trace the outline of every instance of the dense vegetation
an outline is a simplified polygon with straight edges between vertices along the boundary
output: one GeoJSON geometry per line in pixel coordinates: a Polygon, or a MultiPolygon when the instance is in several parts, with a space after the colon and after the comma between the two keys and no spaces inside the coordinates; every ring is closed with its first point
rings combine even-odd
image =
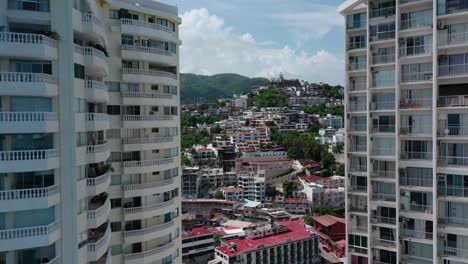
{"type": "Polygon", "coordinates": [[[233,93],[242,94],[248,91],[252,86],[262,86],[267,84],[269,80],[265,78],[250,78],[236,74],[219,74],[211,76],[188,74],[181,74],[181,99],[182,103],[190,103],[195,99],[202,97],[209,101],[222,97],[231,97],[233,93]]]}
{"type": "Polygon", "coordinates": [[[308,106],[304,108],[304,112],[308,114],[320,114],[321,116],[325,116],[328,114],[330,114],[344,117],[344,106],[333,106],[319,105],[317,106],[308,106]]]}
{"type": "Polygon", "coordinates": [[[321,214],[319,215],[324,215],[328,214],[334,216],[344,218],[345,213],[345,209],[343,208],[338,209],[334,209],[326,207],[313,207],[312,210],[311,214],[309,215],[304,216],[305,223],[312,226],[313,224],[313,214],[316,213],[321,214]]]}
{"type": "Polygon", "coordinates": [[[209,135],[205,131],[201,132],[197,131],[189,134],[182,134],[181,139],[181,145],[182,149],[185,149],[190,148],[194,145],[201,145],[205,146],[211,142],[209,135]]]}
{"type": "Polygon", "coordinates": [[[280,107],[287,106],[288,104],[286,100],[286,97],[281,94],[276,90],[272,89],[261,90],[260,94],[255,97],[255,106],[260,107],[280,107]]]}
{"type": "Polygon", "coordinates": [[[193,116],[189,114],[185,113],[182,113],[181,116],[181,127],[196,126],[197,124],[201,124],[205,123],[208,124],[212,124],[219,120],[219,118],[210,116],[193,116]]]}

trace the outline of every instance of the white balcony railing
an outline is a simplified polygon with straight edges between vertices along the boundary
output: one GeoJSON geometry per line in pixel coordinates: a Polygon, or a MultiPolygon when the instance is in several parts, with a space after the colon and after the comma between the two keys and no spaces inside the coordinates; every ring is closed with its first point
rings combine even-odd
{"type": "Polygon", "coordinates": [[[108,120],[108,115],[104,113],[86,113],[86,120],[89,121],[104,121],[108,120]]]}
{"type": "Polygon", "coordinates": [[[174,246],[174,242],[171,242],[165,245],[161,246],[160,246],[150,250],[142,252],[129,254],[124,255],[125,262],[126,261],[128,261],[142,259],[156,255],[160,254],[173,247],[174,246]]]}
{"type": "Polygon", "coordinates": [[[168,56],[175,56],[175,54],[167,50],[162,49],[153,47],[148,47],[137,45],[122,45],[121,48],[122,50],[131,51],[143,52],[148,53],[161,55],[168,56]]]}
{"type": "Polygon", "coordinates": [[[441,107],[464,107],[468,106],[468,95],[455,95],[451,96],[439,96],[438,99],[438,106],[441,107]]]}
{"type": "Polygon", "coordinates": [[[403,207],[402,209],[416,212],[420,212],[430,214],[432,214],[433,210],[433,206],[431,205],[425,205],[413,203],[411,204],[405,204],[401,206],[403,207]]]}
{"type": "Polygon", "coordinates": [[[440,224],[447,225],[457,225],[468,226],[468,218],[452,217],[442,217],[437,219],[440,224]]]}
{"type": "Polygon", "coordinates": [[[164,143],[168,143],[173,142],[174,138],[172,137],[153,137],[149,138],[123,138],[122,140],[122,144],[151,144],[164,143]]]}
{"type": "Polygon", "coordinates": [[[371,35],[370,38],[370,42],[372,42],[386,40],[394,39],[395,37],[395,31],[387,31],[385,32],[379,32],[374,35],[371,35]]]}
{"type": "Polygon", "coordinates": [[[57,47],[57,41],[44,35],[40,34],[23,33],[7,32],[0,32],[0,43],[7,43],[28,44],[36,44],[47,45],[51,47],[57,47]]]}
{"type": "Polygon", "coordinates": [[[373,80],[372,84],[372,88],[381,88],[394,87],[395,85],[395,81],[394,79],[390,79],[388,80],[373,80]]]}
{"type": "Polygon", "coordinates": [[[365,49],[366,47],[366,42],[364,41],[357,41],[355,42],[350,42],[348,46],[348,50],[361,49],[365,49]]]}
{"type": "Polygon", "coordinates": [[[370,109],[373,110],[395,110],[395,102],[393,101],[374,101],[376,102],[372,102],[371,105],[370,109]]]}
{"type": "Polygon", "coordinates": [[[409,19],[401,20],[401,29],[403,30],[407,29],[411,29],[423,27],[428,27],[432,26],[432,14],[428,14],[421,17],[409,19]]]}
{"type": "Polygon", "coordinates": [[[449,197],[462,197],[467,198],[468,196],[468,187],[460,186],[439,186],[438,188],[438,192],[440,196],[449,197]]]}
{"type": "Polygon", "coordinates": [[[367,145],[350,145],[349,147],[349,151],[352,152],[366,152],[367,150],[367,145]]]}
{"type": "Polygon", "coordinates": [[[108,197],[106,200],[101,206],[94,210],[88,210],[87,214],[87,218],[90,219],[94,219],[99,218],[107,214],[110,209],[110,200],[108,197]]]}
{"type": "Polygon", "coordinates": [[[82,21],[87,22],[91,22],[95,24],[100,26],[104,26],[103,22],[100,20],[95,16],[91,13],[83,13],[82,16],[82,21]]]}
{"type": "Polygon", "coordinates": [[[58,150],[56,149],[46,149],[42,150],[30,150],[8,151],[0,151],[0,161],[19,161],[40,160],[44,160],[46,159],[58,157],[58,150]]]}
{"type": "Polygon", "coordinates": [[[54,76],[47,74],[36,73],[16,72],[0,72],[0,82],[9,82],[30,83],[44,83],[57,84],[57,80],[54,76]]]}
{"type": "Polygon", "coordinates": [[[110,223],[107,228],[106,231],[104,234],[100,239],[93,243],[89,243],[88,246],[88,251],[91,252],[99,251],[103,246],[109,243],[110,239],[111,232],[110,223]]]}
{"type": "Polygon", "coordinates": [[[371,132],[374,133],[395,133],[395,130],[396,126],[394,125],[373,125],[371,128],[371,132]]]}
{"type": "Polygon", "coordinates": [[[174,120],[174,116],[172,115],[123,115],[122,118],[123,121],[165,121],[174,120]]]}
{"type": "Polygon", "coordinates": [[[415,56],[428,55],[432,53],[432,46],[428,44],[426,45],[406,46],[401,46],[400,49],[400,56],[405,57],[415,56]]]}
{"type": "Polygon", "coordinates": [[[367,172],[367,166],[363,165],[351,165],[349,170],[351,171],[349,172],[367,172]]]}
{"type": "Polygon", "coordinates": [[[156,70],[146,69],[122,68],[122,74],[140,75],[144,75],[160,77],[164,77],[171,78],[177,80],[177,75],[173,73],[169,72],[156,70]]]}
{"type": "Polygon", "coordinates": [[[366,70],[366,67],[367,63],[365,62],[361,62],[359,63],[350,63],[349,66],[349,71],[353,71],[366,70]]]}
{"type": "Polygon", "coordinates": [[[85,84],[85,88],[96,89],[103,90],[107,91],[108,89],[107,85],[105,83],[93,80],[86,80],[85,84]]]}
{"type": "Polygon", "coordinates": [[[376,216],[373,216],[371,219],[372,223],[387,224],[395,225],[396,223],[396,218],[394,217],[376,216]]]}
{"type": "Polygon", "coordinates": [[[59,118],[58,117],[57,113],[53,112],[0,112],[0,122],[38,122],[55,121],[59,118]]]}
{"type": "Polygon", "coordinates": [[[347,29],[353,30],[354,29],[358,29],[365,28],[367,25],[367,19],[359,19],[361,20],[356,20],[346,24],[347,29]]]}
{"type": "Polygon", "coordinates": [[[129,237],[142,236],[150,234],[164,230],[169,228],[173,226],[174,225],[174,221],[169,221],[169,222],[154,226],[148,228],[135,230],[127,231],[124,232],[124,236],[127,238],[129,237]]]}
{"type": "Polygon", "coordinates": [[[58,222],[54,222],[48,225],[31,227],[21,228],[12,229],[0,230],[0,241],[6,241],[14,239],[25,239],[33,237],[42,236],[46,236],[50,234],[59,228],[59,224],[58,222]]]}
{"type": "Polygon", "coordinates": [[[172,199],[165,202],[161,202],[148,205],[139,207],[136,207],[124,208],[124,213],[127,214],[131,214],[140,213],[149,212],[164,208],[168,207],[175,204],[174,199],[172,199]]]}
{"type": "Polygon", "coordinates": [[[400,185],[407,186],[413,186],[428,187],[432,187],[433,181],[432,179],[426,179],[418,177],[399,177],[399,179],[400,185]]]}
{"type": "Polygon", "coordinates": [[[467,75],[468,73],[468,64],[457,64],[453,65],[445,65],[439,66],[439,76],[443,77],[448,76],[454,76],[467,75]]]}
{"type": "Polygon", "coordinates": [[[355,185],[351,185],[349,189],[352,192],[366,192],[367,190],[367,186],[361,186],[355,185]]]}
{"type": "Polygon", "coordinates": [[[468,43],[468,32],[464,31],[466,32],[453,33],[447,34],[447,37],[443,39],[441,44],[444,45],[457,45],[464,44],[468,43]]]}
{"type": "Polygon", "coordinates": [[[468,10],[468,1],[466,0],[452,0],[451,2],[447,1],[447,3],[445,5],[446,10],[446,14],[451,14],[456,13],[463,12],[468,10]]]}
{"type": "Polygon", "coordinates": [[[350,82],[350,91],[365,91],[367,88],[367,82],[350,82]]]}
{"type": "Polygon", "coordinates": [[[92,47],[88,47],[82,46],[75,44],[74,47],[75,52],[76,52],[85,56],[96,56],[104,59],[106,57],[104,52],[99,50],[92,47]]]}
{"type": "Polygon", "coordinates": [[[371,177],[380,178],[388,178],[395,179],[395,175],[396,175],[395,171],[391,171],[377,170],[372,170],[371,175],[371,177]]]}
{"type": "Polygon", "coordinates": [[[103,144],[91,145],[87,145],[86,148],[86,152],[89,154],[93,154],[105,151],[108,149],[109,149],[109,147],[108,143],[101,143],[103,144]]]}
{"type": "Polygon", "coordinates": [[[352,112],[357,112],[366,111],[367,109],[367,108],[366,104],[359,104],[353,103],[349,103],[349,111],[352,112]]]}
{"type": "Polygon", "coordinates": [[[172,99],[173,97],[173,95],[172,94],[160,93],[155,93],[135,92],[122,92],[121,95],[125,98],[129,98],[148,99],[172,99]]]}
{"type": "Polygon", "coordinates": [[[162,31],[170,33],[176,33],[171,28],[166,26],[154,23],[147,22],[142,20],[139,20],[129,19],[124,18],[119,21],[121,21],[121,25],[127,25],[141,27],[145,27],[151,29],[162,31]]]}
{"type": "Polygon", "coordinates": [[[461,166],[463,167],[468,166],[468,157],[449,156],[439,156],[439,160],[438,162],[440,166],[461,166]]]}
{"type": "Polygon", "coordinates": [[[433,76],[432,72],[419,72],[405,73],[405,71],[402,75],[402,83],[421,82],[427,81],[431,81],[433,77],[433,76]]]}
{"type": "Polygon", "coordinates": [[[372,18],[382,17],[391,16],[395,14],[395,6],[390,6],[392,7],[378,8],[377,8],[369,10],[369,17],[372,18]]]}
{"type": "Polygon", "coordinates": [[[378,193],[373,193],[372,195],[372,199],[378,201],[389,201],[391,202],[396,201],[396,195],[392,194],[378,193]]]}
{"type": "Polygon", "coordinates": [[[400,127],[400,134],[403,135],[431,135],[432,133],[432,125],[430,124],[424,125],[407,125],[405,124],[400,127]]]}
{"type": "Polygon", "coordinates": [[[438,130],[438,135],[441,136],[468,136],[468,126],[454,126],[445,124],[444,126],[444,124],[440,126],[438,130]]]}
{"type": "Polygon", "coordinates": [[[140,184],[123,185],[122,187],[124,191],[144,190],[147,189],[162,187],[169,185],[175,182],[174,181],[171,177],[171,179],[153,182],[146,183],[140,184]]]}
{"type": "Polygon", "coordinates": [[[168,164],[175,162],[173,158],[163,158],[165,159],[149,160],[131,161],[127,161],[123,162],[123,167],[141,167],[154,166],[168,164]]]}
{"type": "Polygon", "coordinates": [[[405,229],[401,229],[400,234],[401,232],[401,235],[414,238],[421,239],[431,239],[431,241],[433,237],[433,233],[419,230],[405,229]]]}
{"type": "Polygon", "coordinates": [[[87,186],[96,186],[103,183],[107,180],[109,179],[110,175],[111,174],[107,172],[100,176],[92,178],[87,178],[87,186]]]}
{"type": "Polygon", "coordinates": [[[431,152],[427,152],[409,151],[402,151],[400,157],[401,155],[401,159],[408,160],[428,160],[432,159],[433,153],[431,152]]]}
{"type": "Polygon", "coordinates": [[[378,156],[394,156],[395,154],[395,148],[393,147],[373,147],[372,152],[373,155],[378,156]]]}
{"type": "Polygon", "coordinates": [[[0,191],[0,201],[8,201],[21,200],[39,198],[43,198],[48,197],[54,194],[58,193],[58,186],[56,185],[52,185],[52,186],[40,188],[18,189],[12,190],[8,190],[0,191]]]}
{"type": "Polygon", "coordinates": [[[468,258],[468,249],[462,249],[460,248],[448,247],[447,246],[443,248],[443,251],[444,255],[453,256],[464,258],[468,258]]]}
{"type": "MultiPolygon", "coordinates": [[[[395,54],[373,54],[372,59],[372,63],[375,65],[379,64],[383,64],[394,63],[395,61],[395,54]]],[[[394,85],[394,82],[393,83],[394,85]]]]}

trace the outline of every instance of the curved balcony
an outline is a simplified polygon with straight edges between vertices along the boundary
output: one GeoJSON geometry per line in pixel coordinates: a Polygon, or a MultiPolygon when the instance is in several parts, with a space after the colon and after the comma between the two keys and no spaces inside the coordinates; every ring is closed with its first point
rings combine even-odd
{"type": "Polygon", "coordinates": [[[98,227],[103,224],[108,220],[111,209],[110,199],[106,198],[105,202],[99,201],[90,204],[87,214],[88,223],[88,227],[89,229],[93,229],[98,227]]]}
{"type": "Polygon", "coordinates": [[[167,102],[167,100],[175,99],[177,97],[171,94],[161,93],[156,93],[134,92],[123,92],[121,93],[122,99],[122,101],[124,105],[156,105],[163,104],[167,102]]]}
{"type": "Polygon", "coordinates": [[[5,56],[10,57],[49,60],[53,60],[57,59],[57,41],[46,36],[41,34],[20,33],[10,32],[0,32],[0,56],[5,56]]]}
{"type": "Polygon", "coordinates": [[[89,177],[86,179],[87,191],[87,192],[89,196],[93,195],[97,195],[107,191],[111,181],[111,176],[109,172],[108,172],[96,177],[89,177]]]}
{"type": "Polygon", "coordinates": [[[110,224],[108,224],[108,226],[105,233],[104,233],[102,237],[95,241],[91,242],[92,240],[91,238],[90,241],[87,247],[88,249],[88,261],[98,261],[101,257],[105,255],[108,250],[110,242],[111,236],[111,231],[110,224]]]}
{"type": "Polygon", "coordinates": [[[31,248],[42,247],[47,246],[56,241],[60,238],[60,226],[58,222],[54,222],[48,225],[31,227],[21,228],[12,229],[0,230],[0,248],[4,251],[17,250],[31,248]]]}
{"type": "Polygon", "coordinates": [[[25,133],[49,133],[58,132],[58,117],[57,113],[51,112],[0,112],[0,133],[8,134],[25,133]]]}
{"type": "Polygon", "coordinates": [[[125,243],[128,244],[136,243],[140,242],[147,241],[168,235],[173,231],[172,227],[174,227],[174,222],[172,219],[172,221],[154,226],[148,228],[128,231],[125,231],[124,234],[125,243]]]}
{"type": "Polygon", "coordinates": [[[142,128],[147,127],[145,128],[162,127],[171,127],[175,126],[175,122],[176,120],[174,115],[122,115],[123,127],[128,128],[142,128]]]}
{"type": "Polygon", "coordinates": [[[77,113],[76,116],[76,128],[77,132],[92,131],[98,131],[105,130],[109,129],[109,115],[108,115],[104,113],[77,113]]]}
{"type": "Polygon", "coordinates": [[[120,20],[120,30],[122,34],[135,35],[162,40],[171,41],[176,43],[180,42],[178,38],[177,33],[170,28],[159,24],[148,22],[141,20],[126,19],[124,18],[120,20]]]}
{"type": "Polygon", "coordinates": [[[150,138],[123,138],[122,140],[122,144],[125,152],[130,151],[138,151],[145,150],[160,149],[169,148],[173,146],[174,142],[174,137],[152,137],[150,138]]]}
{"type": "Polygon", "coordinates": [[[59,167],[59,153],[57,149],[44,149],[42,150],[29,150],[7,151],[0,151],[0,173],[8,173],[30,171],[42,171],[46,170],[55,169],[59,167]]]}
{"type": "Polygon", "coordinates": [[[178,85],[178,79],[176,74],[170,72],[154,70],[147,69],[143,69],[123,68],[122,71],[122,78],[124,82],[135,83],[161,84],[176,86],[178,85]]]}
{"type": "Polygon", "coordinates": [[[109,97],[108,88],[105,83],[93,80],[84,80],[75,78],[75,97],[82,98],[86,99],[87,101],[96,102],[109,102],[109,97]]]}
{"type": "Polygon", "coordinates": [[[162,246],[161,246],[145,251],[138,253],[126,254],[124,255],[124,259],[126,264],[133,264],[152,263],[156,261],[160,260],[168,256],[172,252],[169,252],[173,249],[174,245],[174,241],[167,244],[162,246]]]}
{"type": "Polygon", "coordinates": [[[79,10],[73,9],[72,13],[73,25],[73,29],[81,33],[85,33],[89,35],[93,38],[107,44],[107,30],[105,24],[99,19],[91,13],[81,13],[79,10]]]}
{"type": "Polygon", "coordinates": [[[172,185],[174,184],[174,180],[172,177],[171,179],[153,182],[151,182],[139,184],[123,185],[122,188],[124,192],[124,197],[126,198],[142,196],[147,196],[152,195],[156,193],[162,193],[174,189],[172,185]]]}
{"type": "Polygon", "coordinates": [[[157,63],[169,66],[177,66],[178,62],[177,55],[171,52],[166,50],[153,47],[146,47],[138,45],[121,45],[121,55],[123,59],[145,61],[157,63]]]}
{"type": "Polygon", "coordinates": [[[97,163],[105,161],[109,158],[110,154],[110,148],[108,143],[107,142],[103,142],[103,143],[92,145],[83,146],[76,149],[76,154],[77,164],[80,165],[93,163],[97,163]]]}
{"type": "Polygon", "coordinates": [[[107,62],[105,53],[103,51],[96,49],[92,47],[86,47],[80,46],[75,44],[74,49],[75,50],[74,57],[74,61],[79,64],[86,65],[86,69],[87,75],[94,75],[98,74],[100,76],[106,76],[109,72],[109,68],[107,62]]]}
{"type": "Polygon", "coordinates": [[[165,202],[161,202],[143,206],[139,207],[124,208],[124,220],[127,221],[142,219],[151,218],[151,217],[160,216],[173,211],[177,208],[174,199],[172,199],[165,202]]]}
{"type": "Polygon", "coordinates": [[[156,171],[161,171],[169,169],[173,167],[174,159],[175,158],[164,158],[162,159],[150,160],[128,161],[122,163],[123,171],[124,169],[124,174],[129,174],[148,173],[156,171]]]}
{"type": "Polygon", "coordinates": [[[57,79],[51,75],[47,74],[34,73],[12,72],[0,72],[0,95],[23,96],[35,96],[52,97],[58,95],[58,90],[57,79]]]}
{"type": "Polygon", "coordinates": [[[60,200],[59,189],[57,185],[52,185],[52,186],[41,188],[20,189],[8,190],[0,191],[0,212],[8,212],[29,210],[45,208],[48,208],[59,203],[60,200]]]}

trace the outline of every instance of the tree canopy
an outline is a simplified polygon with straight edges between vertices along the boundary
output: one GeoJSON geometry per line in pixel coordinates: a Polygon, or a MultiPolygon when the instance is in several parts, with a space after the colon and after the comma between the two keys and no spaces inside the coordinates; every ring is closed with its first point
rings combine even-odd
{"type": "Polygon", "coordinates": [[[272,89],[265,89],[267,90],[262,90],[259,95],[256,96],[255,101],[255,105],[258,107],[280,107],[287,106],[287,104],[286,97],[281,94],[276,90],[272,89]]]}

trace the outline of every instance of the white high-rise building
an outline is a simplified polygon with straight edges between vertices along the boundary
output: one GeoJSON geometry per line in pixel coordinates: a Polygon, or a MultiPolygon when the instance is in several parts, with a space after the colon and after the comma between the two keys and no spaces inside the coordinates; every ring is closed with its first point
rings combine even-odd
{"type": "Polygon", "coordinates": [[[346,139],[346,206],[348,263],[430,263],[451,264],[468,263],[468,0],[348,0],[340,6],[339,10],[346,18],[346,139]]]}
{"type": "Polygon", "coordinates": [[[83,263],[181,263],[180,179],[179,136],[179,48],[178,26],[181,22],[177,8],[149,0],[1,0],[0,5],[0,263],[17,264],[54,263],[72,264],[83,263]]]}

